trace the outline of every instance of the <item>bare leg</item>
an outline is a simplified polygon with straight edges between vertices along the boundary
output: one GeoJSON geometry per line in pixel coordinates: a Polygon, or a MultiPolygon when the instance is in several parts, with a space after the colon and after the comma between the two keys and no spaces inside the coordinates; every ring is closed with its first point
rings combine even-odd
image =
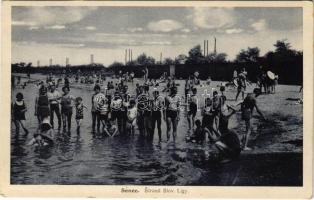
{"type": "Polygon", "coordinates": [[[250,120],[248,120],[244,123],[246,123],[246,134],[243,140],[244,140],[244,145],[243,149],[246,150],[250,150],[252,149],[247,146],[248,145],[249,137],[251,133],[251,124],[250,120]]]}
{"type": "Polygon", "coordinates": [[[167,120],[166,124],[167,122],[167,141],[169,141],[170,137],[171,123],[171,118],[167,117],[166,122],[167,120]]]}
{"type": "Polygon", "coordinates": [[[26,127],[25,128],[25,124],[24,120],[20,120],[19,122],[26,135],[28,134],[28,131],[26,127]]]}

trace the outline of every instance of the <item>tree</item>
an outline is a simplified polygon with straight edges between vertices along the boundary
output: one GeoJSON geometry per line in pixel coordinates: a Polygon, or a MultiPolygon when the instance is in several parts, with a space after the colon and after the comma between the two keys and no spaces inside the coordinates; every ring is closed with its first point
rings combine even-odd
{"type": "Polygon", "coordinates": [[[227,54],[223,53],[210,53],[206,58],[206,62],[211,63],[215,63],[213,62],[219,63],[217,62],[222,63],[226,62],[227,54]]]}
{"type": "Polygon", "coordinates": [[[236,57],[235,61],[238,62],[257,62],[259,58],[260,51],[261,50],[257,47],[252,48],[248,47],[247,50],[242,49],[238,55],[236,57]]]}
{"type": "Polygon", "coordinates": [[[136,60],[139,65],[154,65],[155,63],[155,59],[152,57],[148,56],[144,53],[140,55],[139,55],[136,60]]]}
{"type": "Polygon", "coordinates": [[[275,52],[279,53],[282,52],[287,52],[292,50],[290,50],[291,46],[290,43],[286,42],[288,40],[284,39],[282,40],[277,40],[277,42],[273,45],[276,47],[275,52]]]}
{"type": "Polygon", "coordinates": [[[167,65],[171,65],[175,63],[175,61],[173,59],[169,58],[165,58],[163,62],[163,64],[167,65]]]}
{"type": "Polygon", "coordinates": [[[187,59],[187,63],[192,64],[197,64],[204,63],[205,61],[204,56],[202,54],[201,47],[202,46],[198,45],[194,47],[189,51],[188,55],[189,54],[188,58],[187,59]]]}
{"type": "Polygon", "coordinates": [[[124,66],[123,63],[119,62],[116,62],[115,60],[115,62],[108,66],[108,68],[112,69],[119,68],[124,66]]]}
{"type": "Polygon", "coordinates": [[[185,63],[187,60],[187,56],[183,54],[178,55],[175,59],[175,64],[185,64],[185,63]]]}

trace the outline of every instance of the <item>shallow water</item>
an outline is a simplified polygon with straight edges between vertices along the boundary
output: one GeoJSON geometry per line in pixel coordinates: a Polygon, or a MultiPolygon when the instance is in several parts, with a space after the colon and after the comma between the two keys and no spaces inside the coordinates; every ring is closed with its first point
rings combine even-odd
{"type": "MultiPolygon", "coordinates": [[[[81,96],[84,103],[89,109],[85,112],[80,134],[76,133],[75,120],[72,120],[72,130],[70,134],[56,131],[57,140],[53,148],[37,151],[33,148],[25,145],[30,140],[37,127],[38,123],[34,113],[34,104],[36,92],[34,85],[29,85],[24,89],[15,89],[12,93],[13,97],[18,92],[22,92],[28,107],[26,126],[31,130],[29,136],[24,136],[22,131],[19,135],[15,134],[15,128],[12,124],[11,135],[11,184],[107,184],[121,185],[125,184],[144,185],[240,185],[252,184],[257,185],[284,185],[285,176],[271,167],[278,157],[270,156],[269,167],[275,171],[266,171],[262,176],[279,177],[259,182],[251,181],[258,177],[253,177],[249,180],[246,175],[251,176],[251,171],[259,166],[256,162],[251,166],[252,159],[234,162],[227,165],[210,163],[204,160],[205,151],[210,151],[209,145],[188,145],[185,141],[185,136],[187,132],[187,122],[185,116],[185,112],[181,112],[181,119],[178,126],[178,137],[176,143],[158,143],[157,130],[155,132],[154,141],[151,143],[139,137],[137,133],[133,136],[109,138],[100,133],[96,134],[91,133],[91,118],[90,109],[91,105],[92,85],[83,89],[72,88],[70,93],[76,97],[81,96]],[[230,179],[224,180],[225,176],[238,177],[239,171],[230,169],[243,169],[243,165],[247,166],[243,172],[246,179],[235,179],[239,182],[230,179]]],[[[295,178],[287,184],[300,185],[300,172],[302,164],[301,154],[292,154],[294,160],[284,159],[274,164],[279,168],[289,166],[289,162],[297,162],[298,169],[293,168],[295,178]]],[[[234,128],[238,125],[236,116],[230,122],[230,128],[234,128]]],[[[166,139],[165,125],[162,121],[162,139],[166,139]]],[[[183,81],[180,81],[179,94],[183,94],[183,81]]],[[[234,96],[234,92],[228,92],[226,96],[234,96]]],[[[128,91],[134,90],[131,84],[128,91]]],[[[55,115],[55,127],[58,120],[55,115]]],[[[217,86],[216,81],[212,86],[217,86]]]]}

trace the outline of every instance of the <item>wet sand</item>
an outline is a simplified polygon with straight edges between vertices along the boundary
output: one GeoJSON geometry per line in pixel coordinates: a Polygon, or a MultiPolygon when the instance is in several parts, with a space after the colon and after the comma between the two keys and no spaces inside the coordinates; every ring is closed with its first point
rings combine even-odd
{"type": "MultiPolygon", "coordinates": [[[[185,112],[181,112],[181,118],[178,128],[178,139],[176,144],[164,142],[158,145],[157,129],[152,144],[139,138],[137,131],[134,137],[120,138],[109,138],[101,134],[91,134],[91,116],[90,111],[91,105],[92,85],[72,84],[71,94],[82,97],[85,104],[89,109],[85,113],[80,135],[75,134],[75,120],[72,120],[72,131],[70,135],[62,132],[57,133],[57,141],[54,147],[45,151],[37,152],[31,147],[26,147],[26,143],[30,140],[38,124],[34,114],[34,106],[35,96],[37,92],[33,84],[29,84],[24,90],[19,87],[12,91],[12,97],[18,92],[23,92],[28,108],[26,125],[30,131],[29,136],[15,135],[15,128],[12,123],[11,136],[11,184],[108,184],[163,185],[256,185],[265,186],[274,185],[291,186],[302,185],[303,116],[302,111],[302,105],[291,99],[299,98],[299,86],[278,85],[276,94],[258,96],[258,104],[261,110],[269,120],[265,122],[261,121],[255,112],[253,121],[254,127],[249,145],[254,149],[250,152],[242,152],[238,160],[225,164],[214,164],[207,161],[203,156],[205,151],[210,151],[210,145],[200,145],[188,144],[184,141],[188,126],[185,112]]],[[[240,137],[244,133],[245,127],[241,120],[240,112],[230,118],[229,128],[237,132],[240,137]]],[[[237,104],[234,100],[236,90],[231,88],[226,91],[228,103],[232,105],[237,104]]],[[[209,87],[199,87],[198,92],[201,96],[203,88],[211,91],[221,83],[213,81],[209,87]]],[[[178,80],[179,85],[178,94],[184,96],[184,80],[178,80]]],[[[162,121],[162,139],[166,140],[165,125],[162,121]]],[[[129,91],[134,91],[135,82],[133,86],[129,83],[129,91]]],[[[33,78],[42,78],[42,75],[32,75],[33,78]]],[[[200,111],[196,116],[200,119],[200,111]]]]}

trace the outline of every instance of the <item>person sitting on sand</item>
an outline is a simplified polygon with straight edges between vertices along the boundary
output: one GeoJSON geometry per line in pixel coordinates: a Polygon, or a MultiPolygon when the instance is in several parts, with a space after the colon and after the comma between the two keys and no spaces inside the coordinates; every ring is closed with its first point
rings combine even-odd
{"type": "Polygon", "coordinates": [[[230,130],[226,131],[215,144],[214,147],[214,151],[217,155],[216,159],[221,163],[225,163],[235,159],[238,158],[241,152],[241,148],[240,141],[238,135],[234,132],[230,130]]]}
{"type": "Polygon", "coordinates": [[[26,118],[25,119],[25,114],[27,111],[27,107],[24,101],[24,98],[22,93],[17,93],[15,102],[11,104],[13,105],[11,106],[12,110],[12,119],[15,125],[16,129],[16,133],[19,134],[19,130],[20,126],[21,126],[25,133],[27,135],[29,131],[28,130],[25,126],[25,122],[26,118]]]}
{"type": "Polygon", "coordinates": [[[112,124],[112,121],[108,120],[104,129],[104,131],[109,137],[113,137],[117,134],[118,130],[117,126],[114,124],[112,124]]]}
{"type": "Polygon", "coordinates": [[[205,105],[202,110],[202,116],[203,116],[202,120],[202,124],[203,128],[207,128],[208,132],[208,138],[210,142],[215,142],[220,136],[219,132],[215,130],[213,126],[214,122],[214,113],[212,107],[212,101],[209,97],[205,99],[205,105]]]}
{"type": "Polygon", "coordinates": [[[246,126],[246,133],[242,139],[242,146],[243,150],[250,150],[252,149],[247,146],[248,145],[249,137],[251,133],[251,127],[252,127],[251,123],[252,115],[255,107],[259,115],[265,120],[266,120],[264,116],[257,105],[256,100],[256,96],[257,98],[260,94],[260,92],[256,87],[253,92],[254,93],[248,93],[246,97],[243,102],[240,103],[241,106],[242,118],[245,122],[246,126]]]}
{"type": "Polygon", "coordinates": [[[208,129],[203,127],[200,120],[198,119],[196,120],[195,121],[195,128],[194,128],[192,136],[189,138],[188,136],[187,141],[193,142],[191,143],[203,144],[205,140],[206,133],[210,132],[208,130],[208,129]]]}

